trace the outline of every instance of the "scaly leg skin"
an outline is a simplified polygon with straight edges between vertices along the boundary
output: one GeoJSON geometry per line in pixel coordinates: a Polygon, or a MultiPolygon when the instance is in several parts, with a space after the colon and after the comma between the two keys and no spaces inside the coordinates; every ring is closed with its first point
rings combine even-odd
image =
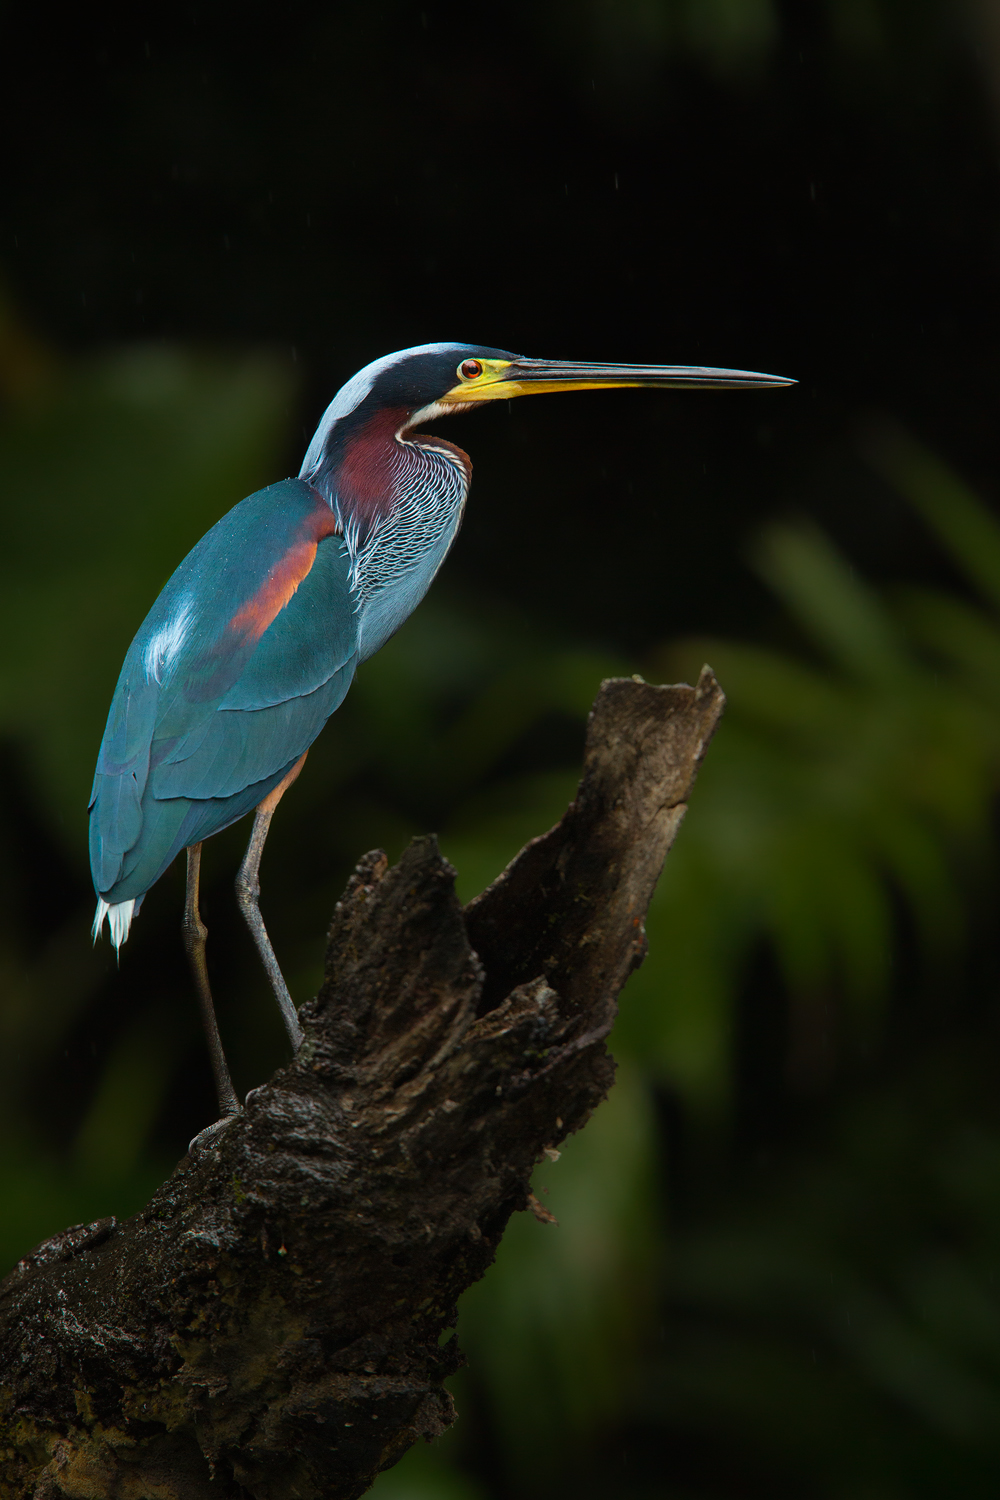
{"type": "Polygon", "coordinates": [[[254,824],[244,859],[236,880],[236,892],[238,903],[252,935],[269,978],[294,1052],[298,1050],[302,1040],[302,1033],[294,1006],[269,939],[259,908],[259,869],[261,857],[273,813],[282,795],[297,777],[306,758],[304,753],[286,777],[257,808],[254,824]]]}
{"type": "Polygon", "coordinates": [[[216,1018],[207,971],[206,954],[207,931],[200,917],[199,898],[201,843],[187,850],[187,879],[184,915],[182,927],[184,943],[194,978],[214,1076],[221,1118],[195,1137],[189,1145],[189,1151],[198,1143],[216,1135],[238,1116],[240,1108],[226,1061],[216,1018]]]}

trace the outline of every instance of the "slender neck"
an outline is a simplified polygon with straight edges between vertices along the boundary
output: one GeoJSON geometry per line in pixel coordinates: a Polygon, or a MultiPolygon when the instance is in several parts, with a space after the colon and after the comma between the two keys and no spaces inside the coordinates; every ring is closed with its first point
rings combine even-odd
{"type": "Polygon", "coordinates": [[[440,470],[442,459],[452,468],[463,471],[463,489],[468,487],[472,466],[467,454],[456,445],[435,435],[411,433],[406,425],[412,414],[407,408],[378,410],[358,424],[345,424],[345,431],[333,434],[321,464],[309,481],[339,513],[345,528],[364,538],[392,515],[406,492],[415,484],[431,481],[440,470]]]}

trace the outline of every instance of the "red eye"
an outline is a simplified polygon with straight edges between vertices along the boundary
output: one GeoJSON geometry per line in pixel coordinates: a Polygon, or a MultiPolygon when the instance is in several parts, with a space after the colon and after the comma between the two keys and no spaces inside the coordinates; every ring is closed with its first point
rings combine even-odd
{"type": "Polygon", "coordinates": [[[463,362],[459,367],[459,373],[462,378],[467,380],[471,380],[476,378],[482,374],[483,370],[482,364],[478,360],[470,359],[463,362]]]}

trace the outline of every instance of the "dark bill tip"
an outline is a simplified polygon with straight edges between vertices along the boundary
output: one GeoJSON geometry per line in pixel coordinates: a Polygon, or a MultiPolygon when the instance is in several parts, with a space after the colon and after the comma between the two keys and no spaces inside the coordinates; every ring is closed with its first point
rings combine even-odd
{"type": "Polygon", "coordinates": [[[798,382],[790,378],[772,374],[725,368],[682,365],[655,365],[541,360],[518,358],[511,363],[504,379],[527,384],[548,383],[563,385],[636,386],[675,388],[744,388],[789,386],[798,382]]]}

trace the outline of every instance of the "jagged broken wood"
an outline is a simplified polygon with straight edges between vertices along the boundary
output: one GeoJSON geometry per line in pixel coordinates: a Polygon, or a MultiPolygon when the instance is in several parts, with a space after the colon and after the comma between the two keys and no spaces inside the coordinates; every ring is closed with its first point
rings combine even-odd
{"type": "Polygon", "coordinates": [[[612,1084],[614,1064],[605,1047],[621,986],[645,954],[644,915],[724,699],[707,668],[696,686],[657,687],[629,679],[605,681],[591,712],[582,780],[575,800],[557,827],[530,843],[488,890],[463,911],[434,838],[417,839],[391,870],[381,852],[362,859],[333,915],[323,989],[300,1013],[306,1039],[295,1059],[248,1099],[244,1115],[213,1143],[185,1158],[146,1208],[128,1222],[80,1226],[40,1246],[0,1286],[0,1493],[3,1497],[192,1500],[226,1497],[284,1500],[358,1496],[416,1440],[440,1434],[454,1417],[443,1381],[461,1362],[454,1336],[440,1348],[460,1293],[487,1270],[511,1213],[529,1206],[529,1176],[542,1151],[581,1127],[612,1084]]]}

